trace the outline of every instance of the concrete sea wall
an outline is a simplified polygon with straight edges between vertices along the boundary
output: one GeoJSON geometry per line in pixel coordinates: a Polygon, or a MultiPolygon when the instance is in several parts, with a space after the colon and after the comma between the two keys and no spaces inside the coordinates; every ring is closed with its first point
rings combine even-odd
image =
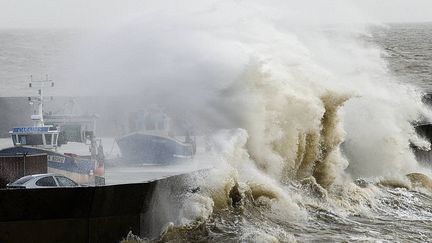
{"type": "Polygon", "coordinates": [[[74,242],[119,242],[130,231],[137,235],[143,235],[147,230],[143,216],[149,208],[153,192],[157,181],[153,182],[95,187],[64,188],[0,190],[0,243],[37,242],[74,242]]]}

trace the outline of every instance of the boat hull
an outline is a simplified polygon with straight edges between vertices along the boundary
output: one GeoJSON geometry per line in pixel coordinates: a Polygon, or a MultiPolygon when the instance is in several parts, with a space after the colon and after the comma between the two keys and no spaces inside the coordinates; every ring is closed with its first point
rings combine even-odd
{"type": "Polygon", "coordinates": [[[121,152],[123,161],[127,164],[163,164],[172,163],[186,159],[192,158],[194,154],[194,148],[192,143],[184,143],[170,137],[141,133],[132,133],[117,139],[117,143],[121,152]]]}

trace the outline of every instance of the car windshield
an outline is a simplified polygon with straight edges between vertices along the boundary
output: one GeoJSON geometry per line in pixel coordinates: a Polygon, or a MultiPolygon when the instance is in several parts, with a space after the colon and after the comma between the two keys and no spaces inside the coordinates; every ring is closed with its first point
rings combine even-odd
{"type": "Polygon", "coordinates": [[[23,177],[19,179],[12,183],[13,184],[21,185],[25,183],[31,179],[32,179],[32,176],[27,176],[23,177]]]}

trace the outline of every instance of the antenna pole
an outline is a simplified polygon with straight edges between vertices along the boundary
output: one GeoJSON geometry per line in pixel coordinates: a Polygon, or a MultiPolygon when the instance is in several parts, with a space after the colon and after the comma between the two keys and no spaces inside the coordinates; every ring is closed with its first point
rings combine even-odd
{"type": "MultiPolygon", "coordinates": [[[[53,87],[54,83],[49,80],[47,74],[45,80],[35,81],[33,79],[31,74],[30,79],[29,88],[37,88],[39,97],[35,99],[38,103],[38,113],[34,115],[31,117],[34,122],[34,126],[44,126],[43,111],[43,88],[49,86],[53,87]]],[[[32,98],[29,98],[29,101],[32,102],[32,98]]]]}

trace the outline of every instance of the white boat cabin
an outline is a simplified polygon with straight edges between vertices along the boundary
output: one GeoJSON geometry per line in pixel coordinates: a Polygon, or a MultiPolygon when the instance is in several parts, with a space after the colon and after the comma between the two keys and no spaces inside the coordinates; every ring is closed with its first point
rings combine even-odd
{"type": "Polygon", "coordinates": [[[26,146],[39,147],[47,149],[53,149],[57,148],[59,134],[59,130],[53,126],[46,125],[46,126],[22,127],[17,127],[13,128],[13,130],[9,132],[13,141],[14,146],[26,146]]]}

